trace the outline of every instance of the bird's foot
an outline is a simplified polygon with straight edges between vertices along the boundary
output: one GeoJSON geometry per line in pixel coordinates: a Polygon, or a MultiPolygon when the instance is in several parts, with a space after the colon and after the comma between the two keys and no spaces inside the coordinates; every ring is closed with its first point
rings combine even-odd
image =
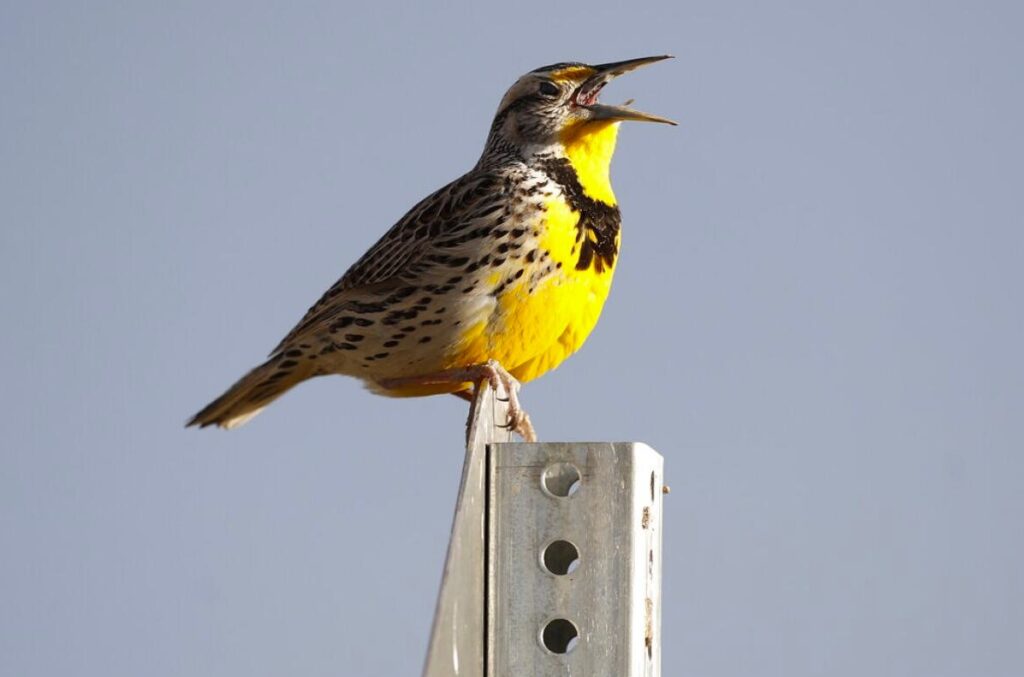
{"type": "MultiPolygon", "coordinates": [[[[505,427],[517,433],[527,442],[536,442],[537,438],[535,430],[529,417],[520,404],[518,394],[521,384],[497,361],[492,359],[480,364],[423,375],[379,380],[378,384],[385,389],[393,389],[415,385],[426,385],[446,383],[458,383],[471,382],[477,384],[486,380],[498,397],[503,391],[505,395],[504,401],[508,402],[508,420],[505,427]]],[[[465,398],[462,391],[454,394],[465,398]]]]}
{"type": "Polygon", "coordinates": [[[529,416],[523,409],[519,401],[518,392],[521,387],[520,382],[516,379],[495,360],[489,360],[485,365],[480,365],[483,378],[487,379],[496,394],[504,391],[506,395],[504,401],[508,402],[508,420],[506,427],[519,434],[525,442],[537,442],[536,433],[529,416]]]}

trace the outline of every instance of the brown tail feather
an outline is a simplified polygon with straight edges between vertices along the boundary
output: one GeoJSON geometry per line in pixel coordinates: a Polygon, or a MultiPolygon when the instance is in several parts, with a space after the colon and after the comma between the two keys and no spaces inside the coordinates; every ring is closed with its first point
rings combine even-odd
{"type": "Polygon", "coordinates": [[[288,358],[279,354],[252,370],[240,379],[225,392],[190,419],[186,425],[205,427],[213,425],[228,429],[240,426],[256,415],[264,408],[295,385],[311,376],[310,370],[306,362],[288,358]]]}

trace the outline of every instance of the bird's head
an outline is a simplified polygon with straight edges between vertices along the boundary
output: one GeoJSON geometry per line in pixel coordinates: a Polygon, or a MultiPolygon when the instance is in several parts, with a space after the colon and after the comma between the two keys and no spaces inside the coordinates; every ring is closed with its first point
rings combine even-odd
{"type": "Polygon", "coordinates": [[[598,65],[589,65],[581,63],[561,63],[540,68],[525,74],[507,91],[500,104],[491,131],[492,141],[503,142],[522,150],[539,150],[562,143],[569,137],[574,138],[630,120],[677,124],[669,119],[632,109],[627,105],[610,105],[599,102],[598,97],[603,87],[616,77],[646,65],[666,59],[671,56],[654,56],[598,65]]]}

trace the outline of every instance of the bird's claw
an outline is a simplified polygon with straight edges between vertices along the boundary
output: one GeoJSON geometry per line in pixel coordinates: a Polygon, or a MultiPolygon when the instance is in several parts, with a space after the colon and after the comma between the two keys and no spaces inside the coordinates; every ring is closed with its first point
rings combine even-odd
{"type": "Polygon", "coordinates": [[[516,410],[514,414],[510,408],[508,427],[513,431],[519,434],[525,442],[532,443],[537,441],[536,433],[529,416],[526,412],[521,409],[516,410]]]}
{"type": "Polygon", "coordinates": [[[537,438],[535,430],[529,417],[520,404],[518,394],[522,384],[495,360],[489,360],[486,364],[485,368],[487,372],[486,377],[495,393],[498,400],[508,403],[508,419],[505,428],[517,433],[527,442],[536,442],[537,438]],[[506,397],[501,397],[502,391],[506,397]]]}
{"type": "MultiPolygon", "coordinates": [[[[457,368],[431,374],[378,380],[377,384],[385,390],[389,390],[409,385],[474,382],[477,389],[486,381],[499,401],[507,403],[508,417],[505,428],[519,434],[527,442],[537,442],[536,434],[529,417],[522,408],[518,396],[521,385],[497,360],[489,360],[484,363],[461,368],[457,368]]],[[[462,391],[455,391],[461,397],[462,391]]]]}

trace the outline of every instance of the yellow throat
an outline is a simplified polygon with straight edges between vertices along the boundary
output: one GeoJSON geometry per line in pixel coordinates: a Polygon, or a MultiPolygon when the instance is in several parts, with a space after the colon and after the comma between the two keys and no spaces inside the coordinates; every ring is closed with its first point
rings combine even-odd
{"type": "Polygon", "coordinates": [[[617,205],[610,181],[610,163],[615,150],[619,121],[601,121],[580,123],[569,127],[563,131],[560,140],[565,150],[565,154],[576,173],[579,181],[587,196],[610,205],[617,205]]]}

